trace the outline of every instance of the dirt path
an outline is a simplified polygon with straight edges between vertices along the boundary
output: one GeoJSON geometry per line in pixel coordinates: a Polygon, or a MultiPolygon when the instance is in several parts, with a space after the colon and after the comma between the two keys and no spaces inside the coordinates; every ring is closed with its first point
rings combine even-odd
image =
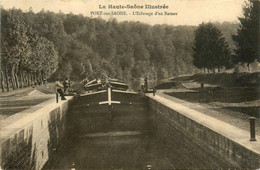
{"type": "Polygon", "coordinates": [[[36,88],[30,87],[25,88],[16,90],[15,90],[8,92],[0,93],[0,120],[2,120],[10,116],[27,109],[31,107],[32,106],[36,105],[53,97],[54,97],[54,94],[46,94],[40,91],[36,88]]]}

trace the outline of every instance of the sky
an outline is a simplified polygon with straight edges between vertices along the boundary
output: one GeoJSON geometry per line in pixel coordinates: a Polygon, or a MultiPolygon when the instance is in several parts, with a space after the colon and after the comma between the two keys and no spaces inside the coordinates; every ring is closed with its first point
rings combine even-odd
{"type": "Polygon", "coordinates": [[[80,14],[90,17],[100,17],[104,19],[116,18],[119,21],[123,21],[127,20],[138,21],[153,25],[156,24],[183,25],[198,25],[203,22],[222,22],[226,21],[231,22],[238,22],[238,16],[242,16],[242,6],[245,0],[2,0],[1,4],[4,9],[14,8],[19,8],[27,12],[31,6],[34,12],[40,12],[42,9],[57,12],[80,14]],[[125,6],[130,5],[144,6],[143,9],[109,9],[109,5],[118,6],[118,5],[125,6]],[[144,9],[145,5],[153,5],[151,6],[163,5],[168,6],[168,9],[144,9]],[[107,7],[101,9],[100,6],[107,7]],[[122,15],[113,15],[119,13],[122,15]],[[171,13],[174,15],[166,15],[171,13]],[[158,15],[159,12],[163,15],[158,15]]]}

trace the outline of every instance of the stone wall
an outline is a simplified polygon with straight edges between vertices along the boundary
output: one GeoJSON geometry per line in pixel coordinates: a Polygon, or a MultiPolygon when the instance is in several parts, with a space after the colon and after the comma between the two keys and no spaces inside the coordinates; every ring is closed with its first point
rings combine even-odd
{"type": "Polygon", "coordinates": [[[155,100],[151,96],[149,103],[151,115],[152,113],[153,127],[152,132],[153,130],[154,137],[157,141],[155,142],[162,158],[160,158],[169,164],[164,168],[191,169],[197,168],[202,169],[217,169],[221,168],[225,169],[232,168],[237,168],[241,169],[247,168],[252,169],[259,168],[259,154],[241,145],[235,141],[230,139],[203,125],[203,123],[199,123],[179,112],[155,100]]]}
{"type": "Polygon", "coordinates": [[[71,101],[70,100],[57,102],[56,104],[55,99],[49,99],[52,101],[47,101],[46,104],[40,104],[42,105],[41,109],[35,111],[30,114],[27,114],[19,120],[8,126],[1,129],[1,147],[0,164],[2,169],[41,169],[48,160],[50,156],[54,152],[59,148],[62,140],[65,136],[66,130],[66,115],[68,111],[68,106],[71,101]]]}

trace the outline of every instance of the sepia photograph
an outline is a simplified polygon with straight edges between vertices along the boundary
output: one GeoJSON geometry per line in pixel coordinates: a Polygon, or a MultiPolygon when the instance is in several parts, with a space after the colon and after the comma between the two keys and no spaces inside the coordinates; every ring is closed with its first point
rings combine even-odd
{"type": "Polygon", "coordinates": [[[206,169],[210,170],[221,169],[260,169],[260,12],[260,0],[254,0],[1,0],[0,5],[1,17],[0,34],[0,170],[39,170],[43,169],[50,170],[133,170],[206,169]]]}

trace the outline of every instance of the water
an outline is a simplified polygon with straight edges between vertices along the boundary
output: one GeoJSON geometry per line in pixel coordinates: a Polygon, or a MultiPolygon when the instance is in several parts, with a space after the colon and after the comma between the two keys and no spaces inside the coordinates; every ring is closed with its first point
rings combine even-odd
{"type": "MultiPolygon", "coordinates": [[[[221,154],[214,150],[200,139],[194,137],[191,133],[186,131],[166,110],[154,110],[148,107],[147,101],[143,99],[134,99],[140,103],[137,105],[116,105],[112,108],[108,108],[107,105],[87,107],[83,104],[90,99],[84,97],[84,101],[80,100],[73,105],[72,109],[68,115],[67,134],[67,138],[62,141],[62,147],[58,148],[54,153],[47,164],[43,169],[137,169],[217,169],[222,167],[224,169],[235,167],[228,159],[224,158],[221,154]],[[111,109],[111,114],[107,112],[107,108],[111,109]]],[[[129,96],[130,99],[137,96],[129,96]]],[[[90,101],[96,101],[92,97],[90,101]]],[[[127,98],[121,101],[127,101],[127,98]]],[[[113,96],[118,98],[121,96],[113,96]]]]}
{"type": "Polygon", "coordinates": [[[67,146],[67,148],[60,152],[59,156],[54,159],[57,159],[52,161],[56,163],[46,168],[57,169],[119,169],[147,169],[147,165],[150,165],[150,160],[151,160],[149,152],[150,148],[149,141],[149,136],[145,135],[134,135],[130,136],[104,137],[83,137],[76,140],[67,146]]]}
{"type": "MultiPolygon", "coordinates": [[[[75,102],[69,114],[67,127],[68,126],[67,138],[62,143],[62,147],[57,150],[44,168],[45,169],[152,169],[154,160],[154,155],[157,155],[154,144],[152,135],[151,134],[151,122],[147,100],[142,99],[138,100],[143,104],[135,105],[126,105],[122,106],[118,105],[113,106],[112,111],[112,118],[111,120],[107,114],[107,106],[82,107],[83,100],[88,102],[89,98],[81,98],[80,100],[75,102]]],[[[137,101],[136,96],[129,96],[137,101]]],[[[94,101],[93,97],[90,101],[94,101]]]]}

